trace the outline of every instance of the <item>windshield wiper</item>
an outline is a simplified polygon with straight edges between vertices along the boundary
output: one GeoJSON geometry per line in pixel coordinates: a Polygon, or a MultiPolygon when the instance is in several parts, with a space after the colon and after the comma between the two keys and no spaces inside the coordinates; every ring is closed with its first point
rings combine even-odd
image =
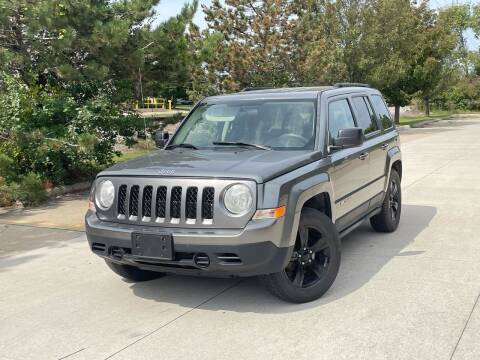
{"type": "Polygon", "coordinates": [[[227,146],[238,146],[249,147],[264,150],[271,150],[271,148],[270,147],[256,144],[252,144],[241,142],[215,142],[211,143],[214,145],[227,146]]]}
{"type": "Polygon", "coordinates": [[[199,148],[194,145],[187,143],[181,143],[179,144],[173,144],[166,147],[165,149],[185,148],[191,149],[198,150],[198,149],[199,148]]]}

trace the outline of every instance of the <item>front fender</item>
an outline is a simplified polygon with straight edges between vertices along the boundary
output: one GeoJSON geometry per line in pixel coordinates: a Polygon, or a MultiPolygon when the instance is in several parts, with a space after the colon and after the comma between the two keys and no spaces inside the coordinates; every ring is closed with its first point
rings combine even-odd
{"type": "Polygon", "coordinates": [[[390,177],[392,166],[396,161],[401,161],[401,152],[400,147],[397,145],[388,150],[387,156],[386,167],[385,173],[387,174],[386,180],[385,178],[384,190],[387,191],[388,184],[390,177]]]}
{"type": "MultiPolygon", "coordinates": [[[[297,231],[303,206],[308,200],[316,195],[323,193],[327,193],[329,195],[329,199],[334,199],[333,192],[333,188],[328,173],[321,173],[298,183],[292,187],[288,201],[288,203],[295,206],[290,208],[294,209],[293,214],[289,212],[289,219],[285,221],[285,228],[290,230],[286,237],[290,245],[294,244],[296,240],[297,231]]],[[[331,206],[332,221],[335,222],[335,207],[331,206]]]]}
{"type": "MultiPolygon", "coordinates": [[[[329,159],[325,158],[317,162],[305,166],[263,184],[259,196],[259,205],[261,209],[274,208],[278,206],[286,205],[286,211],[280,246],[287,247],[294,246],[301,210],[307,200],[316,195],[324,192],[328,194],[330,199],[334,199],[333,190],[327,170],[330,165],[329,159]]],[[[331,212],[333,220],[335,219],[335,209],[332,207],[331,212]]]]}

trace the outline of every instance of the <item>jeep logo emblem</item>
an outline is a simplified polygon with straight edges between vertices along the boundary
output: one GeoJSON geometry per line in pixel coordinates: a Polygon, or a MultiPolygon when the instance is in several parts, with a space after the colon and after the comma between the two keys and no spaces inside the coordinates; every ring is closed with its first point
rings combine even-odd
{"type": "Polygon", "coordinates": [[[160,169],[158,172],[159,175],[173,175],[175,174],[175,170],[171,169],[160,169]]]}

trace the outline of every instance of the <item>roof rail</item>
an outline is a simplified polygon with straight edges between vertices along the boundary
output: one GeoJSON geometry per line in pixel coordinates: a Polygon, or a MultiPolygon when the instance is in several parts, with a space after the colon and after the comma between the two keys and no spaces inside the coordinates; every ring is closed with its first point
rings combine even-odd
{"type": "Polygon", "coordinates": [[[243,88],[240,92],[245,92],[259,90],[265,90],[274,89],[271,87],[245,87],[247,88],[243,88]]]}
{"type": "Polygon", "coordinates": [[[368,84],[361,83],[357,83],[341,82],[343,83],[338,83],[334,84],[334,87],[340,88],[345,87],[366,87],[370,88],[371,86],[368,84]]]}

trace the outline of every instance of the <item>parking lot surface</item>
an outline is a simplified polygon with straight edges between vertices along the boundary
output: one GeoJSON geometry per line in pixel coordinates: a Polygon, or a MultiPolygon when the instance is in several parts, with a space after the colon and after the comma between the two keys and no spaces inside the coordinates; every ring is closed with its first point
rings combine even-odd
{"type": "Polygon", "coordinates": [[[9,223],[0,223],[0,360],[49,359],[403,359],[480,359],[480,197],[480,119],[468,119],[440,122],[423,129],[409,129],[403,133],[403,213],[399,229],[394,234],[377,234],[366,224],[343,239],[342,265],[336,282],[323,298],[312,303],[300,305],[287,304],[268,294],[256,279],[214,279],[168,276],[149,282],[134,284],[125,282],[109,270],[101,259],[89,252],[84,232],[9,223]]]}

